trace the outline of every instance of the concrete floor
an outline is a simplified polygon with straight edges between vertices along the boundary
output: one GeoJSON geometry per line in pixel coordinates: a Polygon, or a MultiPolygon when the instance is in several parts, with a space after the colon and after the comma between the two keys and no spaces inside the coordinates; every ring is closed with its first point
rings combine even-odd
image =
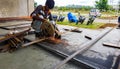
{"type": "MultiPolygon", "coordinates": [[[[12,53],[6,53],[8,52],[4,53],[0,53],[0,69],[52,69],[52,67],[56,65],[58,63],[63,60],[64,59],[62,59],[57,56],[53,55],[53,54],[48,52],[48,51],[41,49],[41,48],[34,45],[31,46],[26,48],[20,49],[12,53]]],[[[71,64],[66,64],[60,69],[80,69],[79,67],[71,64]]]]}
{"type": "MultiPolygon", "coordinates": [[[[0,53],[0,69],[52,69],[53,67],[54,66],[58,64],[59,62],[63,60],[63,59],[58,56],[57,56],[52,53],[50,53],[50,52],[43,49],[42,48],[35,45],[31,45],[33,46],[30,46],[26,48],[20,49],[12,53],[6,53],[8,52],[4,53],[0,53]]],[[[68,63],[64,65],[64,67],[63,65],[61,69],[83,69],[79,66],[77,66],[69,63],[68,65],[68,63]]],[[[98,32],[94,34],[95,35],[93,36],[94,35],[90,35],[94,33],[90,32],[93,30],[91,30],[87,31],[87,34],[94,37],[98,33],[101,31],[102,30],[96,31],[96,32],[98,32]]],[[[1,24],[0,25],[0,26],[5,25],[10,25],[12,24],[10,23],[15,24],[20,24],[16,22],[15,22],[12,23],[13,22],[9,23],[1,24]]],[[[0,30],[1,33],[0,34],[3,34],[9,32],[9,31],[1,29],[0,30]]],[[[86,35],[83,33],[86,33],[85,30],[85,28],[82,35],[86,35]]],[[[117,35],[116,33],[116,37],[120,34],[118,33],[117,35]]],[[[100,49],[101,52],[101,50],[99,47],[98,49],[100,49]]],[[[119,31],[118,29],[117,33],[119,31]]],[[[24,23],[26,22],[21,22],[24,23]]],[[[95,47],[91,48],[92,49],[95,47]]],[[[106,50],[109,48],[105,49],[106,50]]],[[[2,37],[1,35],[0,37],[2,37]]],[[[104,46],[100,46],[102,47],[104,46]]],[[[105,48],[101,48],[103,49],[105,48]]],[[[97,49],[95,49],[93,49],[95,50],[97,49]]],[[[98,48],[98,45],[97,46],[98,48]]],[[[97,50],[98,51],[100,50],[97,50]]]]}
{"type": "MultiPolygon", "coordinates": [[[[56,56],[52,53],[50,53],[50,52],[43,49],[35,45],[31,45],[33,46],[30,46],[26,48],[20,49],[12,53],[4,52],[6,53],[0,53],[0,69],[52,69],[53,66],[56,66],[56,64],[63,60],[63,59],[58,56],[56,56]]],[[[80,69],[80,67],[69,63],[70,64],[65,64],[64,67],[63,65],[61,69],[80,69]]],[[[21,22],[16,22],[16,21],[14,22],[0,23],[0,26],[4,26],[18,24],[21,22]]],[[[8,30],[0,29],[0,33],[1,31],[0,35],[5,34],[9,32],[8,30]]],[[[25,23],[24,21],[20,23],[25,23]]],[[[2,37],[1,35],[0,37],[2,37]]]]}

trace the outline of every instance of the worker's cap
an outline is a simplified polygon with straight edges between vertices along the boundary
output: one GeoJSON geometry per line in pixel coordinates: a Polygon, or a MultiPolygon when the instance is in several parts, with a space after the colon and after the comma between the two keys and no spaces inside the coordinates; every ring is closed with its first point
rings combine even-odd
{"type": "Polygon", "coordinates": [[[55,3],[54,0],[47,0],[45,4],[49,9],[55,8],[54,7],[55,3]]]}

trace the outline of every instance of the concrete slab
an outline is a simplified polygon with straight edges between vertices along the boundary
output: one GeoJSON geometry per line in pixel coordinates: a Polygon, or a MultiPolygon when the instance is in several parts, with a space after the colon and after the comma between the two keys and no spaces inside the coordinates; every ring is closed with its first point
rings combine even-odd
{"type": "MultiPolygon", "coordinates": [[[[110,47],[105,47],[101,44],[104,42],[112,42],[119,43],[120,37],[119,39],[120,31],[119,29],[115,29],[112,31],[98,42],[92,47],[88,50],[82,54],[80,54],[73,59],[75,59],[80,62],[87,65],[88,66],[92,68],[99,68],[106,69],[110,69],[113,65],[114,59],[115,61],[114,57],[119,55],[120,52],[119,49],[109,48],[110,47]],[[116,56],[116,52],[118,53],[116,56]]],[[[67,32],[62,28],[72,29],[75,27],[65,26],[59,25],[61,26],[58,26],[61,32],[65,32],[66,33],[62,34],[62,39],[61,43],[56,44],[52,44],[47,42],[38,43],[39,46],[49,49],[50,51],[57,52],[61,52],[62,54],[62,56],[66,57],[66,55],[68,56],[70,55],[79,49],[82,48],[81,45],[91,40],[86,39],[84,36],[86,35],[90,36],[94,39],[95,37],[101,33],[102,29],[100,30],[90,30],[81,28],[78,30],[82,30],[84,32],[80,33],[71,32],[67,32]]],[[[27,38],[26,39],[30,41],[34,40],[35,39],[34,35],[29,35],[25,37],[27,38]]],[[[29,67],[31,64],[31,63],[27,65],[26,63],[28,62],[25,62],[26,66],[25,64],[23,68],[22,69],[30,68],[29,67]],[[24,68],[25,67],[27,68],[24,68]]],[[[55,65],[54,64],[47,68],[44,68],[44,67],[40,69],[48,69],[52,68],[50,67],[55,65]]],[[[7,62],[2,61],[3,63],[3,69],[4,67],[5,66],[6,69],[8,69],[5,65],[4,66],[5,62],[6,64],[7,62]]],[[[1,29],[2,33],[6,33],[2,30],[4,29],[1,29]]],[[[3,60],[4,56],[5,55],[2,55],[2,59],[1,60],[3,60]]],[[[59,61],[55,63],[55,64],[61,61],[56,60],[54,61],[59,61]]],[[[10,64],[10,66],[9,67],[12,68],[11,66],[12,66],[9,62],[8,64],[10,64]]],[[[19,62],[20,61],[15,60],[17,61],[13,61],[15,62],[19,62]]],[[[68,68],[66,68],[65,69],[66,69],[70,69],[69,68],[69,65],[68,68]]],[[[16,60],[18,57],[15,57],[16,60]]],[[[57,55],[61,55],[60,53],[57,55]]],[[[19,67],[19,63],[17,66],[19,67]]],[[[4,30],[7,32],[9,31],[4,30]]],[[[25,59],[24,57],[22,60],[25,59]]],[[[73,68],[71,69],[74,69],[74,65],[73,68]]],[[[5,58],[7,56],[6,54],[5,58]]],[[[28,54],[27,52],[26,54],[28,54]]],[[[9,57],[11,57],[10,55],[9,57]]],[[[65,64],[65,68],[66,66],[65,64]]],[[[18,67],[17,69],[19,69],[18,67]]],[[[63,67],[63,68],[64,68],[64,66],[63,67]]],[[[32,66],[31,68],[32,69],[32,66]]]]}
{"type": "MultiPolygon", "coordinates": [[[[119,36],[120,34],[120,30],[116,29],[113,30],[98,42],[94,45],[88,50],[85,52],[82,53],[84,54],[79,54],[74,58],[76,59],[80,62],[87,65],[88,66],[92,67],[93,68],[97,68],[108,69],[112,68],[114,60],[114,57],[118,55],[115,55],[116,51],[118,51],[117,53],[120,53],[118,50],[114,48],[104,47],[102,44],[102,42],[109,41],[116,41],[114,40],[118,41],[120,40],[119,36]]],[[[68,56],[70,55],[79,49],[83,47],[80,46],[88,41],[91,41],[86,39],[85,40],[84,35],[89,34],[87,35],[92,35],[93,37],[93,39],[98,35],[100,34],[102,30],[100,30],[96,32],[96,30],[92,30],[82,29],[83,31],[82,33],[78,33],[68,32],[64,34],[62,34],[62,41],[64,42],[57,44],[53,44],[46,42],[42,42],[37,44],[43,47],[45,47],[51,50],[55,50],[53,51],[62,53],[59,55],[64,54],[61,56],[65,55],[68,56]]],[[[35,35],[30,35],[25,38],[29,40],[30,40],[30,41],[35,39],[34,36],[35,35]]],[[[62,28],[65,28],[65,27],[61,26],[63,27],[58,28],[62,30],[62,28]]],[[[71,27],[67,27],[66,28],[70,28],[71,27]]]]}
{"type": "Polygon", "coordinates": [[[21,24],[9,26],[4,26],[0,27],[0,28],[8,30],[13,30],[17,29],[30,28],[31,26],[31,24],[29,23],[24,23],[26,24],[21,24]]]}
{"type": "MultiPolygon", "coordinates": [[[[31,21],[8,21],[10,22],[7,21],[5,22],[0,22],[0,35],[5,35],[6,34],[10,32],[10,31],[14,31],[12,30],[5,30],[8,29],[18,27],[20,27],[20,24],[22,26],[26,24],[30,25],[31,23],[31,21]]],[[[21,30],[25,30],[23,29],[17,29],[18,31],[21,30]]],[[[1,37],[2,36],[0,36],[0,37],[1,37]]]]}
{"type": "Polygon", "coordinates": [[[9,31],[4,29],[0,29],[0,37],[8,33],[9,31]]]}
{"type": "MultiPolygon", "coordinates": [[[[62,60],[61,58],[58,58],[58,56],[55,56],[49,52],[42,49],[42,48],[32,45],[32,46],[25,48],[20,49],[12,53],[0,53],[0,69],[51,69],[52,65],[53,67],[54,65],[62,60]]],[[[64,69],[80,69],[80,67],[75,66],[77,65],[70,64],[67,64],[61,68],[64,69]]]]}
{"type": "MultiPolygon", "coordinates": [[[[43,47],[45,47],[51,50],[54,50],[54,52],[60,52],[59,55],[64,54],[61,56],[69,56],[70,55],[79,49],[83,47],[80,46],[88,41],[91,41],[87,39],[83,36],[86,34],[88,34],[94,36],[94,37],[99,34],[101,30],[97,31],[99,30],[93,30],[83,29],[79,29],[83,31],[82,33],[77,33],[73,32],[75,33],[71,32],[67,32],[64,34],[62,34],[62,43],[57,44],[53,44],[45,42],[39,43],[37,44],[43,47]]],[[[83,59],[85,58],[79,55],[80,56],[79,59],[76,57],[78,60],[79,61],[88,65],[92,66],[93,68],[97,67],[101,68],[100,67],[104,68],[102,65],[98,64],[97,64],[92,61],[91,60],[95,58],[92,58],[92,59],[88,61],[86,60],[88,59],[83,59]],[[84,60],[86,61],[83,61],[84,60]]],[[[26,37],[26,39],[30,40],[30,41],[35,39],[34,35],[30,35],[26,37]]],[[[72,28],[70,27],[59,26],[59,29],[63,31],[62,28],[72,28]]]]}
{"type": "MultiPolygon", "coordinates": [[[[0,53],[0,69],[51,69],[51,67],[55,65],[57,63],[61,61],[62,59],[57,56],[55,56],[49,52],[47,51],[45,51],[41,48],[34,45],[33,47],[33,45],[31,46],[26,48],[20,49],[12,53],[0,53]]],[[[77,66],[70,63],[65,65],[61,68],[64,69],[79,69],[81,68],[77,66]]],[[[1,34],[0,38],[1,37],[5,34],[6,34],[12,30],[10,30],[0,29],[0,36],[1,34]]],[[[20,28],[19,30],[21,30],[20,28]]],[[[6,25],[7,27],[7,24],[6,25]]]]}
{"type": "MultiPolygon", "coordinates": [[[[15,31],[19,32],[29,29],[29,28],[16,29],[7,30],[5,29],[1,29],[0,27],[0,37],[1,37],[11,32],[15,31]]],[[[35,30],[30,30],[33,31],[35,30]]]]}
{"type": "Polygon", "coordinates": [[[8,22],[0,22],[0,27],[10,26],[17,25],[26,24],[27,23],[28,24],[29,23],[30,25],[31,21],[8,21],[10,22],[6,21],[8,22]]]}
{"type": "Polygon", "coordinates": [[[112,48],[103,46],[102,43],[105,42],[109,42],[107,41],[112,42],[120,43],[119,41],[120,39],[119,34],[120,36],[120,30],[116,29],[113,29],[113,30],[98,42],[96,44],[83,54],[82,55],[83,58],[89,60],[95,60],[92,62],[95,62],[97,64],[103,65],[104,68],[110,69],[111,68],[114,61],[114,58],[120,54],[120,49],[112,48]],[[116,54],[117,51],[118,54],[116,54]]]}

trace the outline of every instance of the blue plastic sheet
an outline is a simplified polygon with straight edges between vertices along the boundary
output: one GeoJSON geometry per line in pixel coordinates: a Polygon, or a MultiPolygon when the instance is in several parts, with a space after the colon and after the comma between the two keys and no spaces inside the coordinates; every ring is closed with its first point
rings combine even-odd
{"type": "Polygon", "coordinates": [[[71,22],[76,22],[77,24],[78,20],[77,17],[70,12],[66,15],[68,15],[68,20],[71,22]]]}

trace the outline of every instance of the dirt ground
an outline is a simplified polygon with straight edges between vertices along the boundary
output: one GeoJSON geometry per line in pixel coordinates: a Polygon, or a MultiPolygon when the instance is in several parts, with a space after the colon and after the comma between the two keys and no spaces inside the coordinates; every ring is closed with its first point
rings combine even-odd
{"type": "Polygon", "coordinates": [[[99,19],[117,19],[117,16],[110,16],[108,17],[102,17],[99,19]]]}
{"type": "Polygon", "coordinates": [[[100,28],[112,27],[116,27],[118,25],[116,24],[111,23],[107,23],[99,27],[100,28]]]}

